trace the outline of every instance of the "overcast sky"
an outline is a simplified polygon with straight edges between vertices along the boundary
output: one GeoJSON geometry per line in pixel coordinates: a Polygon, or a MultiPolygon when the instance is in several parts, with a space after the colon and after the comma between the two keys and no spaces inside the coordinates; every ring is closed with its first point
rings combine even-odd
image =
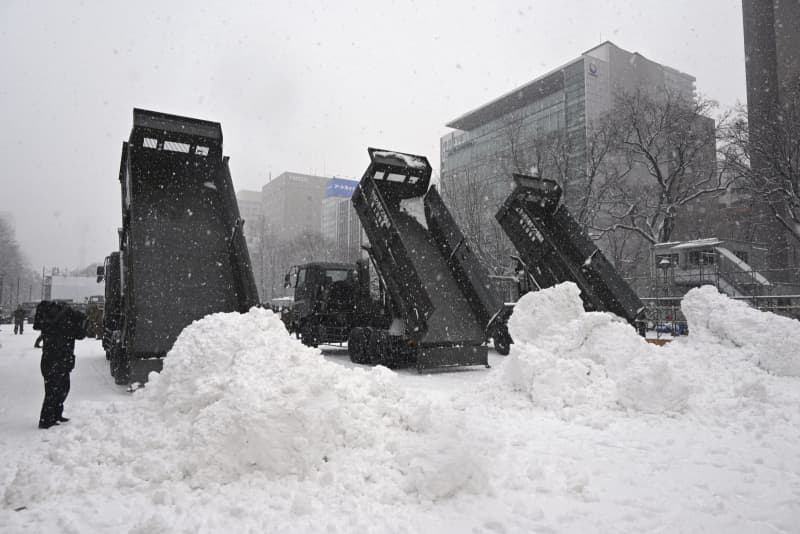
{"type": "Polygon", "coordinates": [[[121,144],[131,130],[133,106],[221,122],[236,189],[259,189],[269,178],[287,170],[357,178],[369,162],[365,148],[372,146],[426,154],[438,169],[439,137],[448,131],[444,123],[574,58],[604,40],[696,76],[698,92],[727,106],[746,101],[740,0],[581,0],[405,2],[337,2],[71,1],[2,0],[0,10],[0,210],[13,212],[18,240],[34,268],[82,266],[101,259],[116,246],[116,228],[120,223],[118,172],[121,144]]]}

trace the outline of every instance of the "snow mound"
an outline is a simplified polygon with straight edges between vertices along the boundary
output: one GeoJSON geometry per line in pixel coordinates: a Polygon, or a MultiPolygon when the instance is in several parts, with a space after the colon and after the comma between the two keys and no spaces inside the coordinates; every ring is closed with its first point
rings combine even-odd
{"type": "Polygon", "coordinates": [[[423,197],[412,197],[410,198],[402,199],[400,202],[400,210],[415,219],[423,228],[428,229],[428,225],[425,213],[424,202],[423,197]]]}
{"type": "Polygon", "coordinates": [[[651,413],[680,412],[686,408],[690,391],[687,383],[657,349],[639,336],[632,327],[614,314],[584,311],[578,287],[572,282],[524,295],[516,305],[509,322],[509,330],[515,341],[510,355],[504,363],[503,376],[506,383],[514,389],[527,393],[534,403],[568,417],[575,415],[576,409],[584,413],[597,409],[614,409],[620,407],[636,411],[651,413]]]}
{"type": "Polygon", "coordinates": [[[463,434],[458,414],[444,406],[437,410],[431,400],[411,394],[398,385],[396,374],[383,367],[350,369],[324,359],[319,350],[306,347],[288,335],[280,319],[270,311],[255,308],[246,314],[213,314],[190,325],[181,334],[165,360],[162,374],[151,374],[147,387],[134,395],[134,401],[95,408],[95,413],[64,429],[63,441],[52,445],[45,465],[22,465],[5,494],[5,502],[26,505],[48,496],[48,487],[81,494],[86,480],[97,481],[100,493],[144,486],[205,488],[256,479],[262,484],[315,479],[368,492],[379,499],[395,502],[435,501],[463,492],[485,492],[487,476],[482,460],[474,457],[463,434]]]}
{"type": "Polygon", "coordinates": [[[797,349],[797,341],[800,337],[800,321],[750,308],[746,302],[731,299],[721,293],[711,285],[693,289],[682,299],[681,308],[688,321],[690,332],[690,341],[692,345],[710,344],[739,349],[728,353],[745,358],[771,373],[782,376],[800,376],[800,353],[797,349]]]}

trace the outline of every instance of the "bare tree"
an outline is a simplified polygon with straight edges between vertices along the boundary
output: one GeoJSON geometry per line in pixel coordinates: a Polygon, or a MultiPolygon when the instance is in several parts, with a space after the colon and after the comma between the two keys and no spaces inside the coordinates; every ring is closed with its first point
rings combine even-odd
{"type": "Polygon", "coordinates": [[[286,295],[288,291],[284,288],[284,278],[292,266],[317,261],[335,261],[341,259],[338,255],[334,244],[327,242],[319,232],[303,232],[298,235],[287,237],[272,231],[268,224],[262,221],[258,228],[258,232],[252,257],[255,278],[261,300],[266,302],[273,298],[286,295]]]}
{"type": "Polygon", "coordinates": [[[480,166],[469,167],[458,176],[448,181],[448,186],[443,192],[444,198],[479,258],[494,272],[502,272],[507,265],[509,256],[513,253],[513,248],[494,218],[497,208],[510,190],[510,178],[513,173],[536,174],[557,181],[562,187],[564,200],[573,215],[585,229],[591,227],[603,208],[611,184],[631,170],[625,167],[626,159],[611,159],[613,127],[607,122],[599,122],[591,127],[586,138],[579,141],[586,144],[579,146],[563,131],[537,132],[535,123],[530,118],[515,113],[506,118],[498,134],[501,148],[494,161],[489,161],[480,166]]]}
{"type": "Polygon", "coordinates": [[[599,120],[589,125],[584,135],[572,136],[562,129],[547,131],[531,131],[533,124],[525,124],[524,117],[512,114],[505,122],[501,130],[503,139],[508,149],[502,157],[504,173],[509,176],[513,173],[535,173],[558,182],[562,189],[564,201],[577,221],[585,228],[590,227],[600,210],[611,184],[616,183],[630,172],[630,161],[626,158],[614,157],[617,130],[616,124],[606,119],[599,120]]]}
{"type": "Polygon", "coordinates": [[[623,158],[628,162],[622,166],[627,169],[608,185],[608,195],[602,202],[610,221],[595,228],[602,234],[612,231],[624,230],[638,234],[649,244],[669,241],[681,211],[693,203],[722,195],[730,187],[731,179],[726,158],[717,159],[717,131],[727,126],[727,117],[722,117],[717,125],[708,116],[717,106],[710,100],[688,98],[680,94],[667,91],[656,94],[640,91],[620,94],[616,97],[614,109],[609,116],[613,129],[613,158],[623,158]]]}
{"type": "Polygon", "coordinates": [[[14,236],[13,227],[5,220],[0,217],[0,285],[0,307],[7,310],[22,301],[26,301],[30,298],[39,298],[41,289],[41,278],[39,274],[31,269],[20,248],[14,236]]]}
{"type": "Polygon", "coordinates": [[[766,208],[774,220],[780,223],[800,245],[800,99],[795,98],[775,112],[773,120],[768,120],[755,131],[749,122],[747,111],[743,108],[738,110],[735,119],[726,131],[730,142],[728,155],[740,179],[739,187],[748,197],[766,208]]]}
{"type": "Polygon", "coordinates": [[[444,200],[472,249],[483,263],[492,272],[498,273],[503,271],[510,255],[510,246],[494,216],[497,209],[496,198],[498,184],[484,179],[478,170],[470,168],[450,182],[442,192],[444,200]]]}

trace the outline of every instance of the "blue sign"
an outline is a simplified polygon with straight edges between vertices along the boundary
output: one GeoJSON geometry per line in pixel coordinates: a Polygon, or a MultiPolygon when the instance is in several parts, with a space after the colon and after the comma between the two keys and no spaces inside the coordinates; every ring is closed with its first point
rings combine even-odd
{"type": "Polygon", "coordinates": [[[327,181],[325,197],[341,197],[350,198],[359,182],[354,180],[350,180],[339,178],[332,178],[327,181]]]}

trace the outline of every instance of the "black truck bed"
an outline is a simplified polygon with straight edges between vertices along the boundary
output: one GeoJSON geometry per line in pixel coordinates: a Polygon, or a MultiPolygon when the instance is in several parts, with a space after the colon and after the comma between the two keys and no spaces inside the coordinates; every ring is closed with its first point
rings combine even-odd
{"type": "Polygon", "coordinates": [[[429,189],[431,169],[426,157],[369,149],[371,162],[351,199],[369,241],[369,252],[391,300],[394,315],[403,322],[404,332],[390,332],[388,339],[381,332],[371,338],[381,342],[364,341],[365,346],[389,346],[387,354],[408,353],[410,347],[418,369],[464,365],[487,365],[488,352],[486,345],[487,320],[494,312],[476,313],[476,289],[471,286],[475,278],[464,276],[444,246],[448,241],[440,226],[433,223],[429,213],[447,213],[446,208],[433,188],[429,189]],[[408,210],[410,202],[416,209],[408,210]]]}
{"type": "Polygon", "coordinates": [[[561,189],[554,181],[525,175],[514,175],[515,188],[497,213],[496,218],[518,252],[526,270],[533,278],[538,286],[543,288],[567,281],[573,281],[580,288],[584,306],[587,310],[608,311],[625,318],[630,324],[639,327],[644,319],[644,306],[639,298],[574,219],[561,201],[561,189]]]}
{"type": "Polygon", "coordinates": [[[113,353],[122,359],[112,365],[112,369],[120,369],[118,380],[144,381],[149,371],[161,369],[161,358],[169,351],[180,332],[193,321],[215,312],[245,311],[259,303],[240,216],[233,189],[227,158],[222,153],[222,131],[219,123],[135,109],[133,127],[128,141],[124,143],[119,177],[122,191],[122,227],[120,231],[120,306],[120,344],[113,353]]]}
{"type": "Polygon", "coordinates": [[[135,354],[160,354],[166,352],[186,325],[210,313],[238,310],[233,267],[229,259],[227,240],[231,231],[222,218],[225,208],[219,190],[202,167],[184,166],[181,162],[162,157],[145,179],[133,179],[129,249],[129,287],[135,327],[128,342],[128,349],[135,354]]]}
{"type": "Polygon", "coordinates": [[[478,322],[466,298],[458,284],[446,260],[438,248],[430,232],[413,217],[400,211],[392,215],[401,239],[409,252],[409,257],[426,292],[430,299],[433,311],[427,320],[427,333],[424,339],[428,343],[482,343],[484,339],[484,329],[478,322]]]}

